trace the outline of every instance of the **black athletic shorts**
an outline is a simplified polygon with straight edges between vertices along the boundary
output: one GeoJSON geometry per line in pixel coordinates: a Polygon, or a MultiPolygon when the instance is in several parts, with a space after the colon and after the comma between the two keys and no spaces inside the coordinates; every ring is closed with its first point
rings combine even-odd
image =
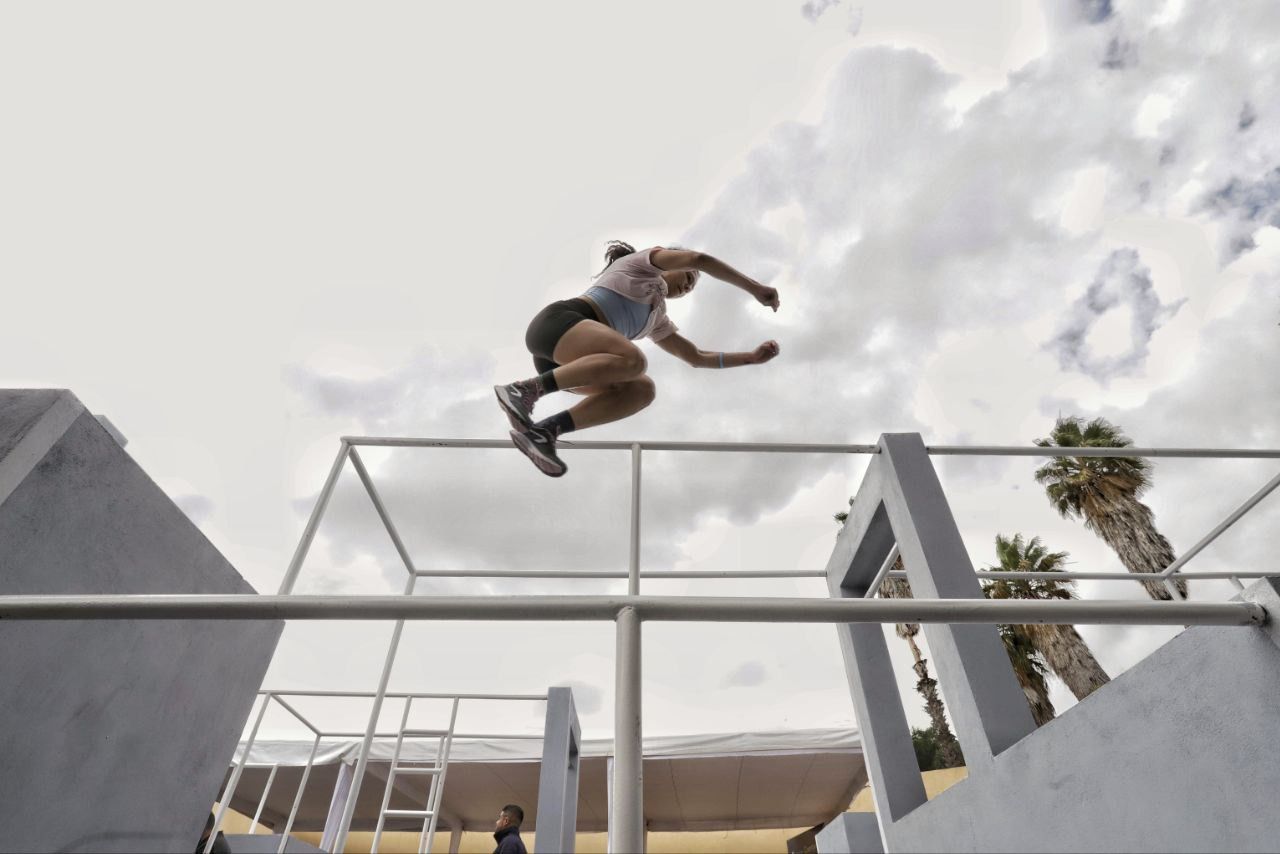
{"type": "Polygon", "coordinates": [[[590,303],[580,298],[573,298],[556,302],[549,305],[537,314],[531,322],[526,333],[526,346],[532,355],[536,370],[540,375],[559,366],[552,358],[556,346],[565,333],[573,326],[583,320],[598,320],[590,303]]]}

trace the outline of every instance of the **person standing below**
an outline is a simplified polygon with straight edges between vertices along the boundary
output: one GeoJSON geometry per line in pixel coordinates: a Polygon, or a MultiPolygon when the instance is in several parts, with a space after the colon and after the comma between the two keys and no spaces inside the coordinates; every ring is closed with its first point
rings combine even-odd
{"type": "Polygon", "coordinates": [[[519,835],[519,827],[523,820],[523,810],[519,805],[509,804],[503,807],[495,824],[494,836],[498,844],[493,854],[527,854],[527,850],[519,835]]]}
{"type": "Polygon", "coordinates": [[[707,352],[680,335],[666,313],[666,301],[691,294],[702,272],[739,288],[776,313],[780,302],[777,290],[748,277],[704,252],[653,247],[640,251],[622,241],[611,241],[606,251],[606,266],[583,296],[550,304],[534,317],[525,336],[538,375],[493,389],[510,423],[512,441],[543,473],[557,478],[568,470],[556,453],[556,440],[565,433],[622,419],[648,406],[655,397],[655,385],[646,373],[646,355],[632,342],[648,336],[661,349],[694,367],[724,368],[761,364],[779,355],[779,343],[770,340],[747,352],[707,352]],[[573,407],[535,423],[531,416],[538,398],[563,388],[586,397],[573,407]]]}

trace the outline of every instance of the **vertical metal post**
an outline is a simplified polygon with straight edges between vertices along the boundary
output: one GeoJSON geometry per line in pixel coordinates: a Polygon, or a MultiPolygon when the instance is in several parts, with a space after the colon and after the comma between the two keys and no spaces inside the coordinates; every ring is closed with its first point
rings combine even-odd
{"type": "Polygon", "coordinates": [[[639,617],[634,608],[626,606],[618,611],[617,622],[615,702],[615,758],[613,788],[613,818],[617,830],[612,835],[615,854],[642,854],[644,839],[643,795],[643,761],[641,711],[641,626],[639,617]]]}
{"type": "Polygon", "coordinates": [[[291,593],[321,519],[331,496],[337,480],[350,449],[348,442],[344,439],[340,444],[340,449],[318,498],[298,546],[278,592],[279,596],[291,593]]]}
{"type": "Polygon", "coordinates": [[[252,834],[256,833],[256,828],[258,824],[275,777],[278,771],[279,763],[273,763],[258,806],[251,823],[248,833],[252,834]]]}
{"type": "Polygon", "coordinates": [[[642,449],[640,443],[633,443],[631,447],[632,461],[632,485],[630,551],[628,593],[632,596],[639,595],[640,535],[641,493],[641,457],[642,449]]]}
{"type": "Polygon", "coordinates": [[[204,849],[203,854],[210,854],[224,817],[246,764],[267,707],[272,700],[273,694],[266,694],[241,757],[223,795],[215,821],[204,849]]]}
{"type": "Polygon", "coordinates": [[[312,748],[306,765],[286,824],[281,835],[281,840],[276,854],[283,854],[306,787],[321,738],[321,733],[316,731],[312,748]]]}
{"type": "MultiPolygon", "coordinates": [[[[394,627],[375,698],[368,726],[365,733],[344,811],[340,829],[330,854],[343,851],[345,847],[358,798],[359,791],[367,765],[370,748],[377,729],[377,725],[404,625],[405,620],[398,620],[394,627]]],[[[406,584],[405,595],[412,595],[417,576],[410,575],[406,584]]]]}

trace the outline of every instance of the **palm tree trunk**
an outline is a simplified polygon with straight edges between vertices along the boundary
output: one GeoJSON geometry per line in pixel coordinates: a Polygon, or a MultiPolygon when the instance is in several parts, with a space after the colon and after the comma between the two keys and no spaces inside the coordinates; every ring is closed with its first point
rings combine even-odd
{"type": "MultiPolygon", "coordinates": [[[[1160,573],[1176,559],[1173,550],[1167,539],[1155,529],[1153,512],[1144,504],[1136,500],[1127,500],[1102,508],[1083,507],[1087,523],[1116,553],[1129,572],[1139,574],[1160,573]]],[[[1143,585],[1153,599],[1168,600],[1173,598],[1162,581],[1142,581],[1143,585]]],[[[1180,599],[1187,599],[1186,581],[1176,581],[1180,599]]]]}
{"type": "Polygon", "coordinates": [[[927,659],[923,658],[921,651],[913,636],[920,630],[918,624],[900,624],[898,633],[909,643],[914,659],[913,667],[918,677],[916,688],[925,700],[925,709],[931,718],[936,742],[944,767],[957,767],[964,764],[964,760],[959,745],[946,720],[943,703],[937,689],[937,681],[931,678],[927,665],[927,659]],[[916,631],[902,631],[913,627],[916,631]]]}
{"type": "Polygon", "coordinates": [[[1019,627],[1030,639],[1054,673],[1058,675],[1079,701],[1109,681],[1109,676],[1097,661],[1086,643],[1073,626],[1061,625],[1028,624],[1019,627]]]}

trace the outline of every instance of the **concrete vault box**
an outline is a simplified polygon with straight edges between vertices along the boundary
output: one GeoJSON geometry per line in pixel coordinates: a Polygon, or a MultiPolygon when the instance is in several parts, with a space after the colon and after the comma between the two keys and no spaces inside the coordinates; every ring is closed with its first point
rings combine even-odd
{"type": "MultiPolygon", "coordinates": [[[[119,620],[53,621],[0,622],[0,768],[0,851],[188,851],[194,848],[282,630],[280,621],[119,620]]],[[[66,390],[0,390],[0,595],[147,593],[247,594],[255,591],[123,449],[121,440],[66,390]]]]}

